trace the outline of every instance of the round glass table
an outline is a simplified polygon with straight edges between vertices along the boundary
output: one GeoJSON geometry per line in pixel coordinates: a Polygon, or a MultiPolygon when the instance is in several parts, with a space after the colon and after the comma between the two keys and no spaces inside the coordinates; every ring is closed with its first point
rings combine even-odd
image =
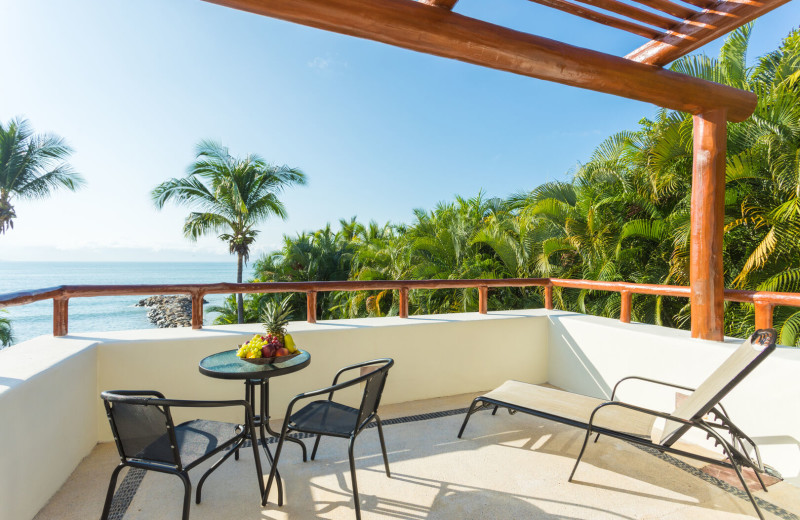
{"type": "MultiPolygon", "coordinates": [[[[245,385],[245,399],[250,405],[254,413],[254,426],[258,427],[262,445],[271,464],[273,463],[272,456],[267,446],[268,435],[274,437],[278,437],[279,433],[272,430],[269,425],[269,382],[271,378],[292,373],[301,370],[310,364],[310,353],[301,350],[300,354],[286,361],[269,364],[256,364],[245,361],[237,357],[235,349],[214,354],[202,359],[199,364],[200,373],[213,378],[233,380],[243,380],[245,385]],[[260,398],[260,406],[256,408],[256,387],[258,387],[260,398]]],[[[307,461],[306,445],[299,439],[288,437],[286,439],[301,445],[303,461],[307,461]]],[[[282,486],[278,477],[279,502],[282,502],[282,486]]],[[[235,456],[238,460],[238,450],[235,456]]]]}

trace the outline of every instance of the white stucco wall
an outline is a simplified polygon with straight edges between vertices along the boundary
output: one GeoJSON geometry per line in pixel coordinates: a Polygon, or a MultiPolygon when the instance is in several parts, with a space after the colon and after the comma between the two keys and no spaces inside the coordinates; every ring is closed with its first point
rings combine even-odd
{"type": "MultiPolygon", "coordinates": [[[[262,329],[257,325],[214,327],[196,331],[189,329],[156,329],[102,333],[76,333],[64,338],[41,337],[0,351],[0,520],[25,520],[33,517],[97,443],[113,440],[99,393],[111,389],[155,389],[172,398],[197,399],[243,399],[243,382],[208,378],[199,373],[197,363],[207,355],[232,348],[262,329]]],[[[457,315],[349,320],[311,324],[296,321],[289,326],[299,347],[311,352],[312,364],[299,372],[274,379],[271,385],[271,417],[282,417],[289,400],[298,393],[328,386],[338,368],[380,356],[396,359],[385,389],[383,403],[396,403],[490,389],[510,377],[539,384],[547,381],[548,320],[542,311],[496,313],[486,316],[474,313],[457,315]]],[[[240,411],[199,410],[173,411],[176,422],[200,417],[241,422],[240,411]]],[[[341,397],[355,405],[359,390],[355,387],[341,397]]]]}
{"type": "Polygon", "coordinates": [[[82,459],[90,452],[97,442],[96,408],[97,368],[95,342],[79,339],[42,337],[0,351],[0,520],[22,520],[32,518],[62,484],[82,459]]]}

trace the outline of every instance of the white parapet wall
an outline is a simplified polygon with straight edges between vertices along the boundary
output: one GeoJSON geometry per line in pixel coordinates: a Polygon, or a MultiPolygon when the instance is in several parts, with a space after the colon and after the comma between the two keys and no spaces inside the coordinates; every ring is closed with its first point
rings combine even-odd
{"type": "MultiPolygon", "coordinates": [[[[99,394],[102,390],[125,389],[154,389],[176,399],[243,399],[245,386],[239,381],[213,379],[199,373],[198,362],[207,355],[232,348],[263,329],[258,324],[190,329],[156,329],[101,333],[73,334],[64,338],[40,337],[0,352],[0,520],[24,520],[32,518],[63,483],[96,443],[113,440],[99,394]]],[[[390,357],[395,360],[384,391],[383,403],[389,404],[491,389],[510,378],[536,383],[547,382],[549,324],[546,311],[512,311],[487,315],[472,313],[438,316],[344,320],[317,323],[293,322],[289,327],[299,347],[311,353],[311,364],[301,371],[272,380],[270,403],[272,418],[282,417],[289,400],[296,394],[330,385],[336,370],[347,365],[375,358],[390,357]]],[[[202,417],[241,423],[241,410],[222,411],[215,409],[202,411],[202,417]]],[[[177,423],[200,416],[198,409],[172,412],[177,423]]],[[[342,398],[354,405],[360,389],[352,388],[342,398]]]]}
{"type": "MultiPolygon", "coordinates": [[[[292,322],[289,327],[298,345],[311,354],[311,364],[301,371],[276,378],[271,383],[270,405],[272,418],[280,418],[293,395],[329,385],[338,368],[372,358],[391,357],[396,363],[387,380],[383,403],[396,403],[492,389],[508,379],[552,384],[570,391],[606,398],[617,379],[635,374],[694,387],[723,361],[741,339],[720,343],[690,339],[688,332],[557,311],[529,310],[445,315],[343,320],[316,323],[292,322]]],[[[111,434],[99,394],[104,389],[153,389],[177,399],[242,399],[245,387],[240,381],[212,379],[199,373],[198,362],[207,355],[232,348],[262,329],[257,325],[233,325],[202,329],[159,329],[71,335],[63,338],[41,337],[0,351],[0,520],[26,520],[34,517],[96,443],[111,441],[111,434]]],[[[800,399],[800,349],[780,348],[723,401],[734,420],[760,444],[765,461],[791,479],[800,475],[800,415],[792,413],[800,399]]],[[[623,399],[669,411],[674,408],[675,393],[631,382],[620,394],[623,399]]],[[[203,410],[206,418],[241,422],[240,411],[203,410]]],[[[197,410],[173,412],[177,422],[201,416],[197,410]]],[[[353,388],[341,398],[355,405],[359,388],[353,388]]]]}
{"type": "MultiPolygon", "coordinates": [[[[724,343],[694,339],[685,331],[644,324],[628,324],[612,319],[555,311],[550,314],[549,382],[570,391],[603,398],[610,397],[614,385],[623,377],[636,375],[695,388],[720,365],[743,340],[728,337],[724,343]]],[[[787,479],[800,483],[800,414],[796,413],[800,395],[800,348],[779,347],[722,400],[732,420],[758,444],[765,463],[774,467],[787,479]]],[[[618,395],[622,400],[670,412],[675,408],[676,391],[655,385],[633,381],[621,385],[618,395]]],[[[700,442],[704,436],[695,434],[689,440],[700,442]]]]}

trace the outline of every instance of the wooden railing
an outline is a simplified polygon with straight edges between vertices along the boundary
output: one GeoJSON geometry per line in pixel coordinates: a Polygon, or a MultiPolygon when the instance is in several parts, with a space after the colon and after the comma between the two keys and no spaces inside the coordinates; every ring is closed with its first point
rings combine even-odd
{"type": "MultiPolygon", "coordinates": [[[[65,336],[68,332],[69,299],[86,297],[136,295],[187,294],[192,299],[192,327],[199,330],[203,324],[203,299],[206,294],[272,293],[304,292],[307,296],[307,322],[316,323],[317,292],[392,290],[399,290],[399,317],[408,318],[408,296],[410,290],[476,288],[479,293],[479,312],[485,314],[488,310],[488,292],[490,288],[513,287],[543,287],[545,309],[553,309],[553,287],[600,291],[620,292],[621,304],[620,320],[627,323],[631,321],[632,294],[690,297],[690,287],[680,286],[549,278],[530,278],[525,279],[408,280],[289,282],[247,283],[127,285],[68,285],[0,295],[0,308],[31,303],[49,299],[53,299],[53,336],[65,336]]],[[[790,293],[725,290],[725,300],[755,304],[755,328],[768,328],[772,326],[773,310],[776,305],[800,307],[800,293],[790,293]]]]}

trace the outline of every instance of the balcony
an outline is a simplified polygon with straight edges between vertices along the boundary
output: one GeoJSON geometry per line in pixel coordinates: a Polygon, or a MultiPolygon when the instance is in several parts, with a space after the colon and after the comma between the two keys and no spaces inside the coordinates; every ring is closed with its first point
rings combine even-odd
{"type": "MultiPolygon", "coordinates": [[[[300,346],[311,353],[312,363],[307,369],[273,380],[270,404],[274,419],[279,419],[289,399],[299,392],[326,386],[336,368],[362,360],[389,355],[397,361],[387,381],[382,408],[393,479],[383,476],[377,437],[372,430],[360,435],[356,453],[364,518],[756,518],[749,502],[720,476],[706,476],[698,462],[654,455],[618,440],[604,439],[590,447],[573,483],[566,482],[582,439],[583,431],[520,414],[480,412],[470,423],[462,440],[455,438],[465,408],[474,396],[509,379],[552,385],[575,392],[607,398],[615,381],[633,373],[692,386],[702,380],[728,355],[738,341],[714,342],[690,338],[689,332],[545,309],[532,310],[292,323],[290,329],[300,346]]],[[[172,398],[241,399],[241,384],[207,378],[197,371],[197,362],[206,355],[232,347],[259,329],[258,324],[199,329],[162,329],[38,338],[0,352],[0,417],[14,417],[0,431],[0,519],[99,518],[109,476],[118,460],[99,396],[101,389],[156,388],[172,398]]],[[[287,490],[286,505],[260,507],[249,458],[227,463],[209,479],[202,504],[192,506],[192,518],[354,518],[345,448],[337,439],[324,439],[316,461],[302,464],[296,445],[286,446],[280,466],[287,490]]],[[[730,415],[759,445],[765,462],[781,473],[785,480],[756,493],[768,518],[797,518],[800,500],[800,416],[791,410],[800,398],[800,350],[780,347],[723,401],[730,415]]],[[[180,482],[172,476],[130,473],[119,494],[117,518],[179,518],[180,482]]],[[[622,399],[659,409],[673,410],[676,393],[633,384],[620,395],[622,399]]],[[[684,438],[691,450],[714,450],[701,435],[684,438]]],[[[225,412],[206,417],[237,422],[241,419],[225,412]]],[[[195,417],[175,413],[176,423],[195,417]]]]}

